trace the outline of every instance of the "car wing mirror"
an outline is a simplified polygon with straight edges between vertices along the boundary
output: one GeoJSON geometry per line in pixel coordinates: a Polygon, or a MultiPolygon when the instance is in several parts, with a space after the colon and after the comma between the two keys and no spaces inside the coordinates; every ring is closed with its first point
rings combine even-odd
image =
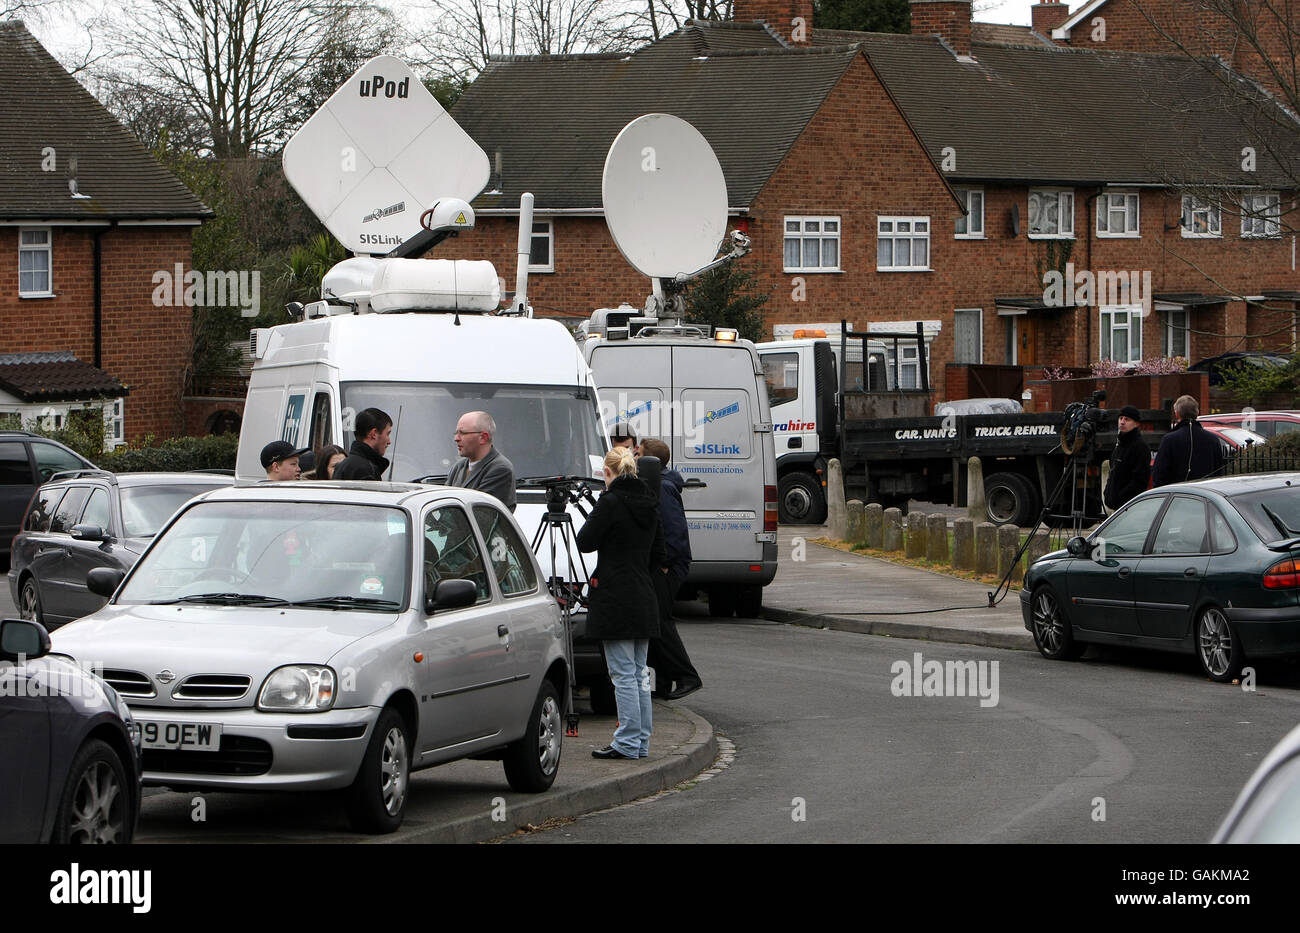
{"type": "Polygon", "coordinates": [[[80,524],[73,527],[71,531],[71,536],[74,540],[93,541],[106,541],[110,540],[112,536],[108,534],[99,526],[88,524],[80,524]]]}
{"type": "Polygon", "coordinates": [[[105,597],[111,597],[114,593],[124,578],[125,572],[117,568],[105,567],[91,569],[87,574],[86,583],[88,589],[94,594],[105,597]]]}
{"type": "Polygon", "coordinates": [[[432,593],[426,592],[425,601],[426,614],[431,615],[437,612],[473,605],[478,599],[478,588],[474,581],[462,579],[443,579],[437,583],[432,593]]]}
{"type": "Polygon", "coordinates": [[[33,621],[18,619],[6,619],[0,622],[0,659],[17,663],[21,658],[29,660],[43,657],[51,651],[51,642],[49,634],[41,624],[33,621]]]}
{"type": "Polygon", "coordinates": [[[1089,546],[1087,540],[1081,536],[1076,536],[1069,538],[1066,544],[1066,550],[1071,556],[1078,557],[1086,557],[1089,552],[1089,546]]]}

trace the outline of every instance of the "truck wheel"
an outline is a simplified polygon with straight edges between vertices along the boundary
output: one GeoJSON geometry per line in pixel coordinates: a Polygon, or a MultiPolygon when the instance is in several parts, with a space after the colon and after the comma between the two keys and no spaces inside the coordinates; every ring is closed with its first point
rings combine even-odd
{"type": "Polygon", "coordinates": [[[719,618],[729,618],[735,614],[737,602],[737,587],[729,584],[716,584],[710,586],[708,590],[708,606],[710,615],[719,618]]]}
{"type": "Polygon", "coordinates": [[[778,486],[779,519],[782,524],[821,524],[826,520],[827,506],[823,490],[820,483],[813,474],[802,472],[793,472],[780,478],[778,486]]]}
{"type": "Polygon", "coordinates": [[[985,493],[989,520],[996,524],[1013,524],[1023,527],[1033,526],[1041,510],[1038,493],[1029,480],[1019,474],[1003,472],[994,474],[985,480],[985,493]]]}
{"type": "Polygon", "coordinates": [[[763,587],[758,585],[740,586],[736,603],[736,615],[743,618],[759,618],[762,609],[763,587]]]}

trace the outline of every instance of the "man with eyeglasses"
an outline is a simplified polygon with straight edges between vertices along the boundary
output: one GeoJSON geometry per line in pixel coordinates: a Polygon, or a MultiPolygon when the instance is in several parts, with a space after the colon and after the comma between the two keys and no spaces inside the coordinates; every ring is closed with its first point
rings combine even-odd
{"type": "Polygon", "coordinates": [[[493,441],[497,429],[494,419],[485,411],[473,411],[461,415],[453,438],[461,457],[453,466],[447,478],[447,485],[480,490],[497,498],[513,512],[516,507],[516,492],[513,466],[507,458],[494,448],[493,441]]]}

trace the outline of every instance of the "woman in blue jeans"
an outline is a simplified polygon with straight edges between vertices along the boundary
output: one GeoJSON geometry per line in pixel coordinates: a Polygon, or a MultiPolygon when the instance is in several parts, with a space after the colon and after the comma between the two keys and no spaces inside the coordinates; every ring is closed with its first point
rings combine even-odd
{"type": "Polygon", "coordinates": [[[635,759],[648,756],[652,722],[650,678],[646,662],[649,640],[659,634],[657,599],[649,573],[655,548],[660,552],[652,566],[661,566],[663,544],[658,522],[658,501],[637,476],[636,461],[628,448],[614,448],[606,454],[603,467],[606,489],[575,539],[583,552],[597,551],[597,564],[591,576],[587,629],[588,636],[603,640],[605,657],[616,699],[619,725],[609,746],[593,751],[593,757],[604,759],[635,759]]]}

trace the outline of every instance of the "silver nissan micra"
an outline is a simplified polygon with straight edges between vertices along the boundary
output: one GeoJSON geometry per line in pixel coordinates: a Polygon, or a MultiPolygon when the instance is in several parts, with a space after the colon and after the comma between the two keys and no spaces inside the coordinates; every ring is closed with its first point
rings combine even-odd
{"type": "Polygon", "coordinates": [[[500,755],[510,787],[527,793],[548,790],[558,771],[569,677],[562,617],[513,518],[495,498],[470,490],[411,484],[297,482],[229,488],[199,496],[175,516],[129,572],[99,568],[87,578],[91,589],[113,597],[103,609],[56,632],[52,649],[96,670],[126,699],[142,733],[144,784],[177,788],[344,790],[349,818],[359,832],[392,832],[403,820],[410,771],[470,756],[500,755]]]}

